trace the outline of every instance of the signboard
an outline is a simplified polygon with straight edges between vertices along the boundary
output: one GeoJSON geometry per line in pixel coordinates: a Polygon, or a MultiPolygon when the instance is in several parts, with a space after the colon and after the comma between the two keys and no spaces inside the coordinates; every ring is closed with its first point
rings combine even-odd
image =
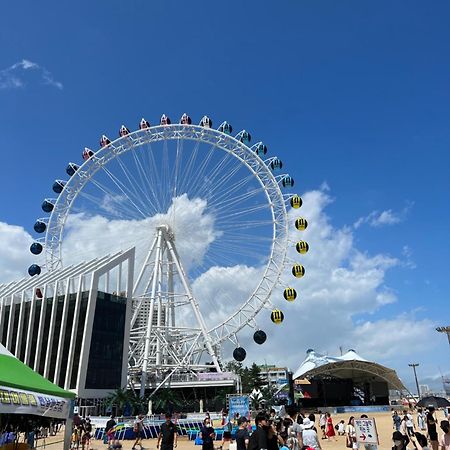
{"type": "Polygon", "coordinates": [[[229,420],[232,421],[236,416],[237,412],[240,418],[244,416],[250,419],[250,404],[248,395],[244,395],[240,396],[229,396],[229,420]]]}
{"type": "Polygon", "coordinates": [[[284,378],[279,378],[281,379],[277,379],[277,384],[286,384],[288,383],[288,379],[284,378]]]}
{"type": "Polygon", "coordinates": [[[197,375],[199,381],[215,381],[232,380],[236,378],[236,376],[231,372],[199,372],[197,375]]]}
{"type": "Polygon", "coordinates": [[[375,420],[374,418],[356,418],[354,419],[356,434],[356,439],[358,443],[370,444],[374,444],[378,445],[378,435],[375,420]]]}
{"type": "Polygon", "coordinates": [[[65,398],[18,389],[8,387],[0,386],[0,414],[12,413],[13,414],[30,414],[49,417],[65,419],[69,416],[69,412],[71,408],[71,400],[65,398]]]}

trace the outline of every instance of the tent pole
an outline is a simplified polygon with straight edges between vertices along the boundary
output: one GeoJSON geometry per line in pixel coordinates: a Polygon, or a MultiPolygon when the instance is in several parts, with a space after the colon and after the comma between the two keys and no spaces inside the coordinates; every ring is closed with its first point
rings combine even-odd
{"type": "Polygon", "coordinates": [[[71,418],[67,418],[65,423],[64,440],[64,450],[70,450],[71,443],[71,439],[73,424],[73,419],[71,418]]]}

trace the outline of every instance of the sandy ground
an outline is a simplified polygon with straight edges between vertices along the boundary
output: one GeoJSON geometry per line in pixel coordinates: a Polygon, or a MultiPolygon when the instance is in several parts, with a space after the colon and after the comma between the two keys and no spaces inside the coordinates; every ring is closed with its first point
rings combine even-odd
{"type": "MultiPolygon", "coordinates": [[[[375,413],[370,416],[375,418],[380,441],[379,450],[387,450],[391,449],[392,445],[391,437],[393,432],[391,414],[387,412],[383,413],[375,413]]],[[[51,438],[47,438],[45,447],[41,446],[41,442],[38,443],[38,449],[48,448],[50,450],[62,450],[63,448],[61,441],[63,437],[63,431],[56,436],[51,438]]],[[[335,441],[320,440],[323,450],[334,449],[346,449],[345,440],[345,436],[337,436],[335,441]]],[[[195,446],[194,441],[190,441],[185,437],[178,438],[178,446],[177,450],[201,450],[201,446],[195,446]]],[[[148,450],[156,450],[156,439],[148,439],[143,441],[144,448],[148,450]]],[[[92,450],[106,450],[107,446],[97,439],[92,442],[92,450]]],[[[347,423],[348,419],[352,414],[347,413],[333,416],[334,425],[342,419],[347,423]]],[[[130,450],[134,441],[122,441],[123,449],[130,450]]],[[[438,411],[437,414],[438,421],[443,420],[444,415],[442,411],[438,411]]],[[[316,425],[319,419],[316,416],[316,425]]],[[[414,422],[417,423],[415,414],[414,422]]],[[[408,448],[414,448],[411,444],[408,448]]],[[[216,446],[220,445],[219,441],[216,446]]]]}

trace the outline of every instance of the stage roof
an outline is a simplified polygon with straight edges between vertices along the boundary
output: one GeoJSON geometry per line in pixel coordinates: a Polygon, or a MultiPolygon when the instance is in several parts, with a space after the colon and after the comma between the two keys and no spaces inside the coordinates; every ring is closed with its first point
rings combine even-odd
{"type": "Polygon", "coordinates": [[[368,361],[360,356],[352,348],[345,355],[334,357],[320,354],[311,349],[307,351],[307,357],[295,372],[293,378],[305,378],[310,379],[316,376],[330,376],[343,379],[352,379],[356,382],[371,381],[384,381],[388,383],[388,388],[394,390],[407,390],[393,369],[390,369],[377,363],[368,361]]]}

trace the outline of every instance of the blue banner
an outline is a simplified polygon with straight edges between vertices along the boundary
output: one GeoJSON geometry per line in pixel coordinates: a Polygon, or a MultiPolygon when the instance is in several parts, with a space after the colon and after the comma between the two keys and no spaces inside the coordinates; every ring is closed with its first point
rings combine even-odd
{"type": "Polygon", "coordinates": [[[239,417],[246,416],[244,417],[250,418],[249,396],[245,395],[240,396],[235,396],[229,397],[229,420],[231,421],[235,418],[237,413],[239,414],[239,417]]]}

